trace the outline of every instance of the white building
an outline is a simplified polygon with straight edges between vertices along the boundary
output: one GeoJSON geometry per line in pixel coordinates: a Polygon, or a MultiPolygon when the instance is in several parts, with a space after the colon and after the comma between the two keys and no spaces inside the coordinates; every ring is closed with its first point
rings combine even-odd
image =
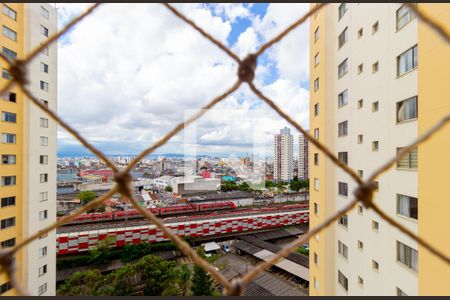
{"type": "Polygon", "coordinates": [[[298,170],[298,178],[301,180],[305,180],[309,178],[309,142],[305,137],[303,134],[299,134],[299,149],[298,170]]]}
{"type": "Polygon", "coordinates": [[[277,181],[284,181],[286,182],[292,180],[293,176],[293,166],[294,162],[293,155],[293,137],[290,133],[290,129],[286,127],[283,129],[281,129],[279,134],[274,134],[274,179],[277,181]]]}

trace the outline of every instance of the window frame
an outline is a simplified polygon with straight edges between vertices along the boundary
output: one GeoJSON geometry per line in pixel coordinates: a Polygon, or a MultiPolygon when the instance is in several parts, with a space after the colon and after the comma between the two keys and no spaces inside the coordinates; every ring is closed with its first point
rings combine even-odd
{"type": "Polygon", "coordinates": [[[338,66],[338,79],[340,79],[348,73],[348,58],[347,56],[338,66]]]}
{"type": "Polygon", "coordinates": [[[396,194],[396,214],[405,218],[407,218],[413,220],[418,221],[418,198],[406,195],[400,194],[396,194]],[[401,206],[401,200],[403,199],[407,199],[407,211],[408,209],[407,215],[402,213],[401,206]],[[414,202],[415,200],[415,205],[410,202],[414,202]],[[407,197],[405,198],[400,198],[402,197],[407,197]]]}
{"type": "Polygon", "coordinates": [[[397,102],[396,103],[396,124],[401,124],[410,121],[417,120],[418,118],[418,97],[417,95],[402,100],[397,102]],[[403,118],[404,118],[401,122],[399,119],[400,109],[402,109],[402,106],[406,107],[406,103],[410,102],[414,101],[415,101],[415,116],[411,118],[407,118],[406,113],[406,109],[403,109],[403,114],[404,114],[403,118]]]}

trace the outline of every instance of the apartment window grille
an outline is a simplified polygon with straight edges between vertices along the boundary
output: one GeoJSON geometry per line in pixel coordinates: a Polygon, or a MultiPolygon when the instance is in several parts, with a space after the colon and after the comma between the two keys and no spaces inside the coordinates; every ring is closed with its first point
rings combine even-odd
{"type": "Polygon", "coordinates": [[[397,194],[397,214],[410,218],[417,220],[418,218],[418,200],[417,198],[399,194],[397,194]]]}
{"type": "Polygon", "coordinates": [[[375,231],[379,231],[379,223],[376,221],[372,220],[372,229],[375,231]]]}
{"type": "Polygon", "coordinates": [[[362,37],[363,35],[363,28],[361,28],[358,30],[357,37],[358,35],[358,39],[362,37]]]}
{"type": "Polygon", "coordinates": [[[316,67],[319,63],[319,53],[317,53],[314,58],[314,61],[316,67]]]}
{"type": "Polygon", "coordinates": [[[418,251],[398,241],[397,242],[397,260],[411,269],[417,272],[418,270],[418,251]]]}
{"type": "Polygon", "coordinates": [[[0,295],[5,293],[13,288],[12,284],[9,281],[5,283],[0,285],[0,295]]]}
{"type": "Polygon", "coordinates": [[[42,284],[44,285],[39,286],[38,291],[38,295],[40,296],[44,294],[47,290],[47,283],[42,284]]]}
{"type": "Polygon", "coordinates": [[[348,59],[346,58],[343,62],[339,64],[338,69],[338,79],[342,78],[346,73],[347,75],[348,69],[348,59]]]}
{"type": "Polygon", "coordinates": [[[357,104],[359,110],[360,109],[363,107],[363,99],[359,99],[361,100],[358,100],[358,106],[357,104]]]}
{"type": "Polygon", "coordinates": [[[16,197],[14,196],[8,196],[10,197],[5,197],[1,198],[1,206],[2,208],[6,207],[15,206],[16,201],[16,197]]]}
{"type": "Polygon", "coordinates": [[[47,255],[47,247],[45,246],[46,247],[39,248],[39,257],[43,257],[47,255]]]}
{"type": "Polygon", "coordinates": [[[16,185],[16,176],[2,176],[1,179],[1,185],[4,186],[11,186],[16,185]]]}
{"type": "Polygon", "coordinates": [[[15,246],[16,242],[16,239],[15,238],[11,238],[6,240],[5,240],[0,243],[1,248],[7,248],[15,246]]]}
{"type": "Polygon", "coordinates": [[[2,54],[9,58],[11,60],[16,60],[17,56],[17,53],[16,52],[9,49],[5,47],[2,47],[2,54]]]}
{"type": "MultiPolygon", "coordinates": [[[[417,169],[418,165],[418,151],[417,147],[411,151],[403,156],[397,163],[397,169],[417,169]]],[[[403,149],[404,148],[397,148],[397,153],[403,149]]]]}
{"type": "Polygon", "coordinates": [[[40,174],[40,182],[43,183],[48,182],[48,174],[40,174]]]}
{"type": "Polygon", "coordinates": [[[317,41],[319,38],[319,27],[317,27],[314,33],[314,42],[318,42],[317,41]]]}
{"type": "Polygon", "coordinates": [[[41,5],[40,10],[40,12],[41,16],[42,16],[47,19],[49,19],[49,11],[43,7],[41,5]]]}
{"type": "Polygon", "coordinates": [[[48,155],[40,155],[40,164],[43,165],[47,165],[48,163],[48,155]]]}
{"type": "Polygon", "coordinates": [[[11,144],[15,144],[16,142],[16,135],[14,134],[6,133],[2,133],[2,143],[11,144]]]}
{"type": "Polygon", "coordinates": [[[374,34],[378,31],[379,27],[379,23],[377,20],[372,26],[372,34],[374,34]]]}
{"type": "Polygon", "coordinates": [[[0,229],[4,229],[9,228],[15,226],[15,217],[11,217],[11,218],[2,219],[0,222],[0,229]]]}
{"type": "Polygon", "coordinates": [[[397,31],[404,27],[407,24],[416,17],[415,13],[406,5],[404,3],[396,12],[396,27],[397,31]]]}
{"type": "Polygon", "coordinates": [[[43,146],[48,146],[48,137],[42,136],[40,138],[40,145],[43,146]]]}
{"type": "Polygon", "coordinates": [[[372,112],[375,112],[379,110],[379,103],[380,102],[376,101],[372,103],[372,112]]]}
{"type": "Polygon", "coordinates": [[[47,201],[48,199],[48,192],[40,192],[39,195],[39,200],[40,202],[47,201]]]}
{"type": "Polygon", "coordinates": [[[318,116],[319,114],[319,103],[316,103],[314,106],[314,116],[318,116]]]}
{"type": "Polygon", "coordinates": [[[6,26],[3,25],[2,28],[2,34],[6,37],[14,41],[18,40],[17,39],[17,33],[6,26]]]}
{"type": "Polygon", "coordinates": [[[338,221],[339,224],[347,228],[348,226],[348,216],[346,215],[344,215],[340,217],[338,221]]]}
{"type": "Polygon", "coordinates": [[[338,159],[342,161],[343,163],[348,164],[348,152],[338,152],[338,159]]]}
{"type": "Polygon", "coordinates": [[[8,165],[12,165],[16,164],[16,155],[12,155],[6,154],[7,155],[2,155],[2,164],[8,165]]]}
{"type": "Polygon", "coordinates": [[[400,76],[411,70],[416,68],[418,65],[418,47],[419,46],[415,45],[404,52],[397,57],[397,76],[400,76]]]}
{"type": "Polygon", "coordinates": [[[348,8],[347,9],[347,4],[345,3],[341,3],[338,8],[338,20],[340,20],[345,14],[348,8]]]}
{"type": "Polygon", "coordinates": [[[42,62],[41,61],[40,66],[41,72],[48,73],[49,71],[49,66],[46,64],[42,62]]]}
{"type": "Polygon", "coordinates": [[[348,290],[348,280],[346,276],[344,276],[342,272],[338,270],[338,282],[347,292],[348,290]]]}
{"type": "Polygon", "coordinates": [[[408,296],[406,293],[399,288],[397,286],[396,290],[397,292],[397,296],[408,296]]]}
{"type": "Polygon", "coordinates": [[[39,267],[38,272],[39,276],[42,276],[47,273],[47,265],[43,265],[42,267],[39,267]]]}
{"type": "Polygon", "coordinates": [[[397,119],[396,118],[397,123],[400,123],[409,120],[416,119],[418,116],[418,97],[414,96],[401,101],[397,103],[396,111],[397,111],[396,115],[397,119]]]}
{"type": "Polygon", "coordinates": [[[372,64],[372,73],[374,73],[378,72],[379,68],[379,64],[378,61],[372,64]]]}
{"type": "Polygon", "coordinates": [[[345,244],[340,241],[338,241],[338,253],[342,255],[343,257],[347,259],[348,257],[348,248],[345,244]]]}
{"type": "Polygon", "coordinates": [[[48,119],[44,118],[40,118],[40,127],[47,128],[48,128],[48,119]]]}
{"type": "Polygon", "coordinates": [[[3,5],[3,9],[2,7],[3,14],[9,17],[10,19],[15,20],[16,20],[17,16],[17,12],[16,11],[12,9],[8,6],[4,4],[3,5]]]}
{"type": "Polygon", "coordinates": [[[42,221],[48,218],[48,210],[42,210],[44,211],[40,211],[39,214],[39,220],[42,221]]]}
{"type": "Polygon", "coordinates": [[[45,36],[47,37],[49,36],[49,32],[48,28],[44,27],[46,26],[40,25],[40,33],[45,36]]]}
{"type": "Polygon", "coordinates": [[[343,182],[338,182],[338,194],[344,196],[348,196],[348,184],[343,182]]]}
{"type": "Polygon", "coordinates": [[[48,92],[49,86],[49,84],[48,83],[41,80],[40,83],[40,89],[44,91],[48,92]]]}
{"type": "Polygon", "coordinates": [[[319,88],[319,78],[316,78],[314,81],[314,91],[316,92],[319,88]]]}
{"type": "Polygon", "coordinates": [[[372,144],[372,151],[378,151],[379,149],[379,141],[373,141],[372,144]]]}
{"type": "Polygon", "coordinates": [[[348,134],[348,121],[345,121],[338,124],[338,136],[340,137],[347,136],[348,134]]]}
{"type": "Polygon", "coordinates": [[[348,91],[347,89],[345,90],[339,94],[338,95],[338,107],[341,107],[347,104],[348,104],[348,91]]]}
{"type": "Polygon", "coordinates": [[[14,113],[6,112],[2,112],[2,120],[3,122],[7,122],[16,123],[17,119],[17,115],[14,113]]]}
{"type": "Polygon", "coordinates": [[[347,43],[348,39],[348,27],[346,27],[338,37],[338,48],[340,49],[343,45],[347,43]]]}

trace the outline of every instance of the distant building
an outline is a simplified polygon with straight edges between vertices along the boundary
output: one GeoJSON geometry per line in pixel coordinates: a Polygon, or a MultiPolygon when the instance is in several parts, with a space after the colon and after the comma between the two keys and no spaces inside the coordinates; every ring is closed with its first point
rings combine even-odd
{"type": "Polygon", "coordinates": [[[293,137],[290,133],[290,129],[286,127],[283,129],[281,129],[279,134],[275,134],[274,139],[274,179],[277,181],[288,181],[292,180],[293,176],[293,137]]]}
{"type": "Polygon", "coordinates": [[[305,180],[309,178],[309,142],[302,133],[299,136],[299,149],[298,170],[298,178],[301,180],[305,180]]]}

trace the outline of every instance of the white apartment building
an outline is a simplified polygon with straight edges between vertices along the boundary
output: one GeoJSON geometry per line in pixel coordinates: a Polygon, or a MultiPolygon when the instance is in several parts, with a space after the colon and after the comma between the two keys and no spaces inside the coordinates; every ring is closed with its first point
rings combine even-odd
{"type": "Polygon", "coordinates": [[[309,179],[309,142],[305,137],[304,135],[300,133],[299,136],[299,150],[298,157],[299,155],[298,162],[298,177],[300,180],[304,180],[309,179]]]}
{"type": "Polygon", "coordinates": [[[287,182],[293,179],[293,168],[294,164],[293,153],[293,135],[290,134],[290,129],[286,127],[283,129],[281,129],[279,134],[274,134],[274,179],[277,181],[282,181],[287,182]]]}
{"type": "MultiPolygon", "coordinates": [[[[418,90],[417,52],[418,46],[418,21],[406,7],[399,4],[387,3],[332,3],[311,18],[311,127],[317,139],[333,150],[338,157],[365,178],[384,162],[393,157],[398,150],[414,140],[418,134],[417,114],[418,90]]],[[[418,246],[416,242],[388,224],[372,211],[359,206],[338,222],[310,240],[311,295],[418,295],[418,246]]],[[[414,233],[418,232],[417,217],[418,179],[416,150],[392,170],[379,177],[375,200],[381,208],[414,233]]],[[[352,191],[356,188],[356,184],[349,176],[326,159],[316,147],[311,148],[311,176],[314,180],[314,186],[311,190],[311,207],[310,226],[314,226],[353,199],[352,191]]]]}

